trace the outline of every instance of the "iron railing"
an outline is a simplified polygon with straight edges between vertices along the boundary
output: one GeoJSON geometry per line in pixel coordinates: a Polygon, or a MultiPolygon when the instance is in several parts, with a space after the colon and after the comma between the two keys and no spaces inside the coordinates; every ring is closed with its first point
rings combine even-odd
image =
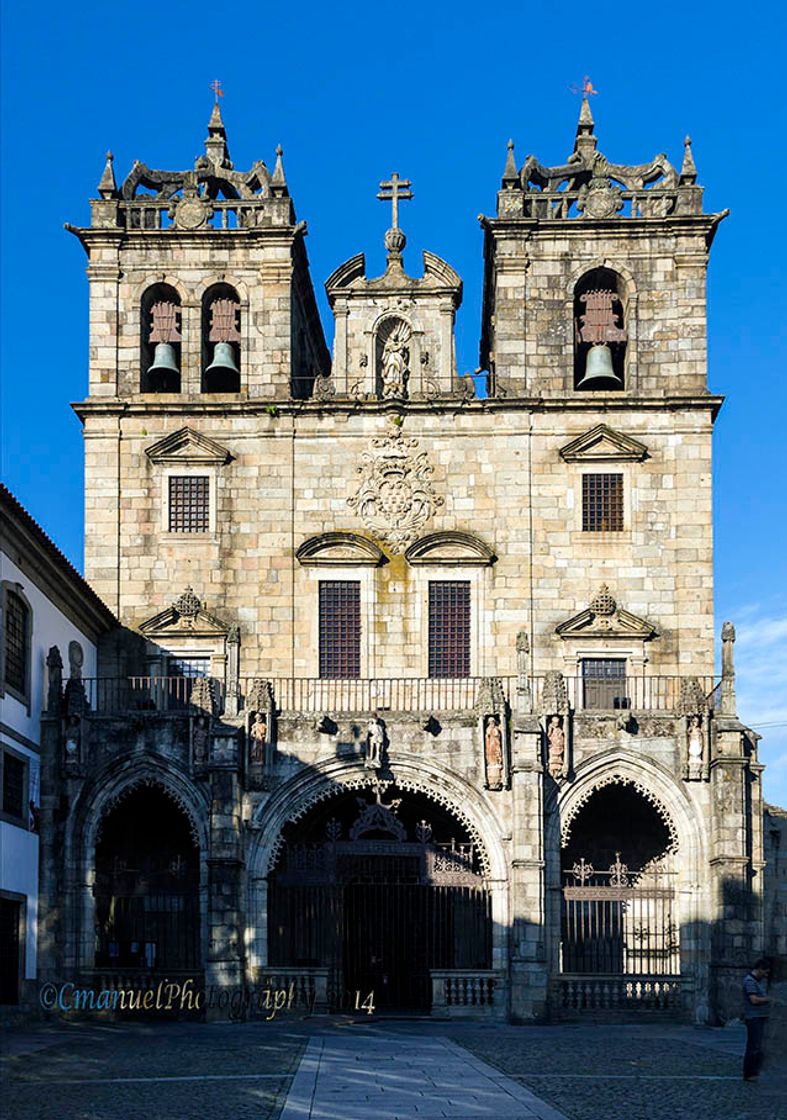
{"type": "MultiPolygon", "coordinates": [[[[100,715],[126,711],[180,714],[191,712],[191,693],[197,677],[173,676],[131,676],[115,678],[82,678],[82,683],[89,710],[100,715]]],[[[214,700],[221,707],[224,689],[218,680],[211,678],[214,700]]]]}
{"type": "MultiPolygon", "coordinates": [[[[281,714],[346,714],[369,715],[375,712],[408,712],[432,714],[461,711],[472,712],[478,704],[484,676],[443,678],[319,678],[299,677],[270,679],[277,708],[281,714]]],[[[568,707],[575,712],[600,713],[650,711],[674,712],[678,709],[684,677],[663,675],[597,679],[585,677],[564,677],[568,707]]],[[[119,678],[84,678],[82,682],[90,711],[101,714],[130,711],[181,714],[191,711],[191,692],[196,678],[177,676],[131,676],[119,678]]],[[[718,708],[720,691],[718,678],[700,675],[697,679],[710,708],[718,708]]],[[[544,711],[544,676],[534,676],[529,679],[534,712],[544,711]]],[[[518,678],[514,676],[498,677],[506,702],[514,704],[518,678]]],[[[214,701],[220,713],[223,707],[223,683],[212,678],[214,701]]],[[[243,692],[247,693],[253,681],[247,680],[243,692]]]]}

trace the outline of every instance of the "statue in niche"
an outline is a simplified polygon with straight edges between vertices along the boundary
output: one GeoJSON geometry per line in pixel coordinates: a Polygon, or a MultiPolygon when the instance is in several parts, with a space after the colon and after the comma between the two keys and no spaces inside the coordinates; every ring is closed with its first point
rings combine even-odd
{"type": "Polygon", "coordinates": [[[193,760],[195,765],[203,765],[208,763],[210,742],[210,718],[206,715],[199,715],[194,722],[192,733],[192,742],[193,760]]]}
{"type": "Polygon", "coordinates": [[[548,751],[548,769],[552,778],[557,781],[564,776],[565,760],[565,735],[561,723],[561,718],[556,715],[552,715],[547,729],[548,751]]]}
{"type": "Polygon", "coordinates": [[[499,790],[503,788],[503,767],[504,763],[503,748],[503,740],[499,717],[492,714],[487,720],[484,738],[486,781],[487,788],[491,790],[499,790]]]}
{"type": "Polygon", "coordinates": [[[398,320],[386,325],[388,329],[383,341],[380,362],[380,390],[383,399],[405,398],[409,374],[409,350],[410,328],[403,320],[398,320]]]}
{"type": "Polygon", "coordinates": [[[249,738],[250,742],[249,761],[252,764],[262,765],[265,761],[265,746],[267,738],[267,719],[265,713],[261,711],[255,711],[249,727],[249,738]]]}
{"type": "Polygon", "coordinates": [[[381,769],[384,744],[384,726],[378,717],[374,717],[367,723],[367,733],[364,768],[377,770],[381,769]]]}
{"type": "Polygon", "coordinates": [[[700,715],[691,715],[688,721],[687,737],[688,741],[688,779],[697,780],[702,777],[703,747],[703,738],[700,715]]]}

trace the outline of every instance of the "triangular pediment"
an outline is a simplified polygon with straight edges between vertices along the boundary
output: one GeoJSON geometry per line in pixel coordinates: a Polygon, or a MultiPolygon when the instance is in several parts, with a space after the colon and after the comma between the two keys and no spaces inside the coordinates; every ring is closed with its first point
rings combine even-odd
{"type": "Polygon", "coordinates": [[[349,532],[338,531],[324,533],[310,538],[303,542],[296,551],[296,558],[302,566],[379,566],[387,562],[386,556],[374,542],[362,536],[349,532]]]}
{"type": "Polygon", "coordinates": [[[160,440],[146,449],[146,453],[151,462],[164,464],[181,463],[199,465],[224,465],[231,459],[230,452],[217,442],[188,427],[184,427],[160,440]]]}
{"type": "Polygon", "coordinates": [[[643,641],[650,640],[658,636],[657,628],[647,620],[638,616],[619,606],[610,593],[605,584],[594,597],[587,608],[557,626],[556,633],[563,639],[592,636],[610,639],[638,639],[643,641]]]}
{"type": "Polygon", "coordinates": [[[444,531],[430,534],[419,539],[406,550],[405,556],[409,564],[414,566],[423,565],[462,565],[485,566],[491,565],[496,558],[491,548],[482,540],[473,534],[460,531],[444,531]]]}
{"type": "Polygon", "coordinates": [[[567,462],[641,461],[648,457],[648,449],[643,443],[614,430],[602,423],[596,426],[573,440],[560,449],[560,456],[567,462]]]}
{"type": "Polygon", "coordinates": [[[169,607],[141,623],[139,629],[148,638],[162,639],[187,635],[195,637],[214,638],[226,637],[229,632],[229,627],[205,609],[190,587],[169,607]]]}

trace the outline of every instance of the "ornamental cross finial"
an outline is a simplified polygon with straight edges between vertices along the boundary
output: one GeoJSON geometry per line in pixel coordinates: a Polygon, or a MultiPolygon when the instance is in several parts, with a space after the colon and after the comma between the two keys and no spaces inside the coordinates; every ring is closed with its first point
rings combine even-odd
{"type": "Polygon", "coordinates": [[[219,98],[224,96],[224,93],[222,89],[222,82],[215,78],[210,84],[209,88],[211,88],[214,93],[215,100],[215,104],[218,104],[219,98]]]}
{"type": "Polygon", "coordinates": [[[409,200],[413,198],[413,194],[411,190],[411,181],[404,179],[400,179],[398,173],[393,172],[389,181],[383,181],[379,184],[381,189],[377,196],[380,201],[391,201],[392,207],[392,229],[398,229],[398,207],[399,201],[409,200]]]}

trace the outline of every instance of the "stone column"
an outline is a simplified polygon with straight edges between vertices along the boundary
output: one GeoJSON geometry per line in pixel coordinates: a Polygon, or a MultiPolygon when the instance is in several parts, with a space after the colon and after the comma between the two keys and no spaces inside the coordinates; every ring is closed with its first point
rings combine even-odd
{"type": "Polygon", "coordinates": [[[510,1013],[513,1021],[530,1021],[544,1018],[547,1012],[547,981],[544,872],[544,841],[543,767],[541,760],[541,730],[537,716],[519,712],[514,718],[512,752],[512,838],[511,909],[511,984],[510,1013]]]}
{"type": "Polygon", "coordinates": [[[761,827],[753,827],[755,814],[760,811],[760,796],[754,785],[760,775],[753,775],[752,761],[756,764],[756,746],[748,737],[746,730],[738,719],[722,716],[716,720],[716,740],[710,775],[711,789],[710,853],[712,891],[711,968],[711,1014],[723,1022],[740,1014],[740,985],[753,957],[762,951],[761,907],[757,905],[757,870],[763,863],[761,827]]]}
{"type": "MultiPolygon", "coordinates": [[[[213,768],[210,774],[210,833],[208,861],[208,952],[205,970],[206,987],[229,988],[241,985],[244,980],[245,953],[243,940],[244,926],[243,888],[244,874],[241,839],[241,800],[237,769],[213,768]]],[[[219,1011],[221,1018],[227,1014],[219,1011]]]]}

